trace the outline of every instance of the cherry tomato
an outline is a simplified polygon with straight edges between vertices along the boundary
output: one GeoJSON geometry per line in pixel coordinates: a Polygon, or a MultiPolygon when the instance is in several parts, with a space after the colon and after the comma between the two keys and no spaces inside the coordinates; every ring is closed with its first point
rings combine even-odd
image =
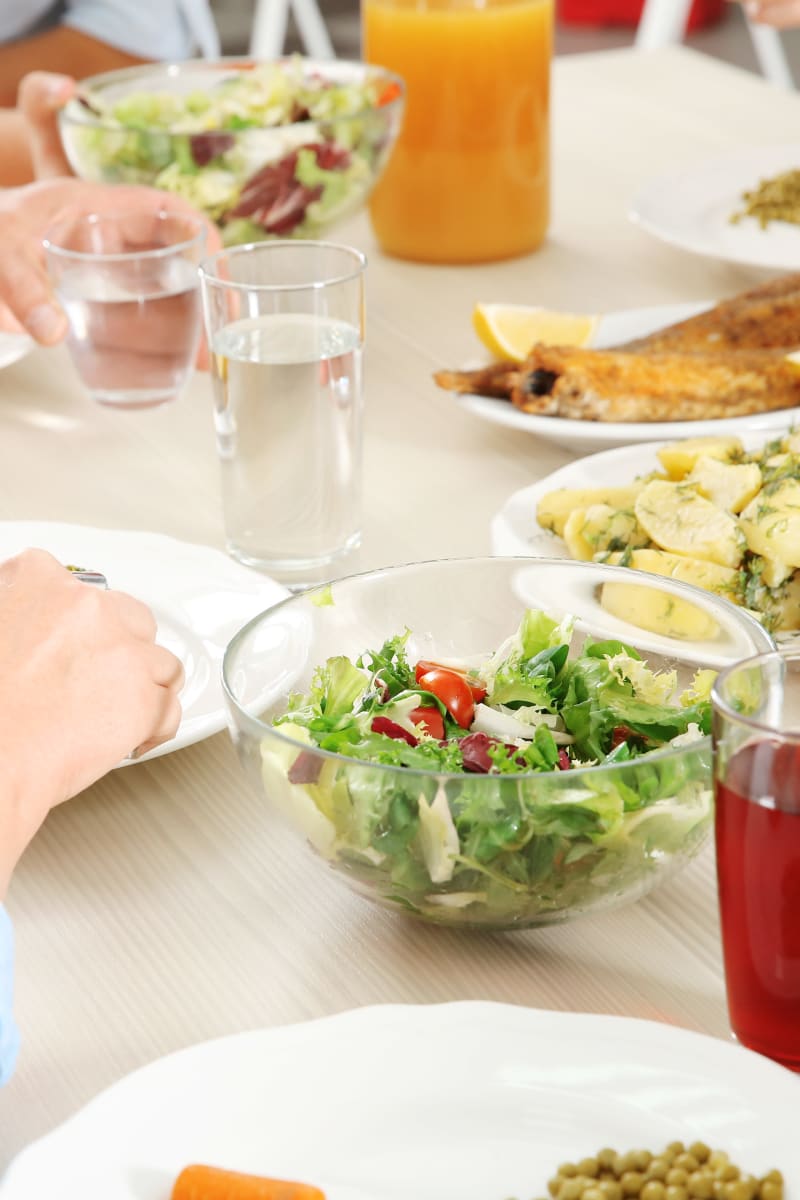
{"type": "Polygon", "coordinates": [[[443,703],[454,720],[463,728],[469,728],[474,718],[475,704],[470,686],[464,676],[454,671],[437,667],[421,675],[418,680],[419,687],[433,694],[443,703]]]}
{"type": "Polygon", "coordinates": [[[413,723],[421,728],[432,737],[438,740],[444,739],[444,719],[438,708],[431,706],[419,706],[410,712],[409,717],[413,723]]]}
{"type": "Polygon", "coordinates": [[[415,680],[419,683],[421,676],[432,671],[447,671],[467,681],[475,704],[482,702],[488,692],[485,686],[477,679],[462,671],[455,668],[443,666],[431,660],[420,660],[417,664],[415,670],[415,680]]]}

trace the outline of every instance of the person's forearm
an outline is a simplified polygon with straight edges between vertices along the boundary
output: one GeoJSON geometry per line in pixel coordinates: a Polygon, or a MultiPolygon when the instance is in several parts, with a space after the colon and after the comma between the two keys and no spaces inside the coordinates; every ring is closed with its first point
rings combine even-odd
{"type": "Polygon", "coordinates": [[[10,187],[24,184],[33,180],[33,168],[28,143],[28,133],[21,114],[13,109],[0,109],[0,144],[2,151],[0,158],[0,187],[10,187]]]}
{"type": "Polygon", "coordinates": [[[18,85],[26,74],[33,71],[67,72],[78,80],[100,72],[138,64],[145,60],[63,25],[39,35],[0,45],[0,107],[11,108],[16,104],[18,85]]]}

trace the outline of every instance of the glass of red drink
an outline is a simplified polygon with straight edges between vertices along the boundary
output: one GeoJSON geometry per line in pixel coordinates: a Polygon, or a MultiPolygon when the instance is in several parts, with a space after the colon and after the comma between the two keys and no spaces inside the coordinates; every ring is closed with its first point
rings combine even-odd
{"type": "Polygon", "coordinates": [[[742,1044],[800,1072],[800,649],[766,653],[731,666],[718,677],[712,694],[718,891],[728,1007],[732,1032],[742,1044]]]}

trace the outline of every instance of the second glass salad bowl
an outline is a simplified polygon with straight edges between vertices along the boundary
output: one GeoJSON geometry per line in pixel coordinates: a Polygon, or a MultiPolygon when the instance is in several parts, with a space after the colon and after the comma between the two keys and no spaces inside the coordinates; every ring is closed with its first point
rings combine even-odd
{"type": "Polygon", "coordinates": [[[239,59],[146,65],[90,77],[60,114],[60,134],[70,164],[77,175],[90,181],[151,185],[183,196],[218,224],[226,245],[276,237],[314,238],[363,203],[384,167],[401,127],[404,96],[403,81],[383,68],[342,60],[321,63],[297,57],[262,63],[239,59]]]}
{"type": "Polygon", "coordinates": [[[708,694],[717,669],[773,645],[769,635],[748,613],[717,597],[674,581],[621,568],[552,560],[489,558],[418,563],[357,575],[292,597],[257,617],[231,641],[222,670],[232,734],[242,761],[267,803],[280,812],[343,880],[374,901],[430,921],[488,928],[517,928],[555,922],[638,898],[693,857],[709,833],[712,800],[708,694]]]}

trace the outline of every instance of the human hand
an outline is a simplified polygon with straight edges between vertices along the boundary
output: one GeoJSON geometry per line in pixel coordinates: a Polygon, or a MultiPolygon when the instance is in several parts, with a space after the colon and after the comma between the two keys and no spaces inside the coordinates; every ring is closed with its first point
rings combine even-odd
{"type": "Polygon", "coordinates": [[[744,7],[748,17],[754,22],[767,24],[778,28],[785,29],[800,26],[800,0],[745,0],[744,7]]]}
{"type": "Polygon", "coordinates": [[[70,176],[72,172],[62,146],[58,125],[58,112],[74,94],[77,86],[75,80],[68,76],[38,71],[26,75],[20,83],[17,99],[17,107],[27,124],[28,140],[35,179],[43,179],[70,176]]]}
{"type": "MultiPolygon", "coordinates": [[[[147,218],[161,211],[200,215],[184,198],[155,189],[133,186],[95,184],[71,178],[53,178],[0,193],[0,328],[25,328],[39,344],[52,345],[63,339],[68,331],[67,320],[57,301],[46,268],[42,236],[66,212],[73,214],[120,210],[147,218]],[[8,312],[5,320],[2,313],[3,305],[8,312]]],[[[206,249],[210,254],[221,247],[219,234],[213,224],[202,218],[206,227],[206,249]]],[[[198,356],[197,366],[204,369],[209,361],[204,344],[198,356]]]]}
{"type": "Polygon", "coordinates": [[[0,564],[0,885],[0,899],[15,862],[51,807],[86,788],[135,750],[141,753],[173,737],[182,716],[178,695],[184,679],[183,666],[171,652],[155,644],[156,622],[147,606],[122,592],[100,590],[77,581],[57,560],[42,550],[29,550],[0,564]]]}

